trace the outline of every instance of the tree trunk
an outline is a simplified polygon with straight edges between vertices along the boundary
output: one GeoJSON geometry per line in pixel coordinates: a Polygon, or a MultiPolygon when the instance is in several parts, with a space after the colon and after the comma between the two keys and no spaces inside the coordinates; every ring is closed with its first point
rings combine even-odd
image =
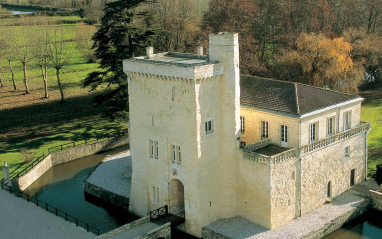
{"type": "Polygon", "coordinates": [[[15,92],[17,89],[15,82],[15,79],[13,70],[11,62],[13,61],[9,60],[8,59],[9,63],[9,67],[11,72],[12,77],[12,81],[15,92]]]}
{"type": "Polygon", "coordinates": [[[60,75],[60,69],[58,68],[56,68],[56,73],[58,85],[60,92],[61,97],[61,101],[59,102],[63,103],[64,101],[64,96],[62,86],[60,79],[59,73],[60,75]]]}
{"type": "MultiPolygon", "coordinates": [[[[45,90],[44,98],[49,98],[47,85],[46,72],[45,73],[44,70],[43,65],[40,65],[42,76],[44,84],[44,92],[45,90]]],[[[45,71],[46,71],[46,65],[45,67],[45,71]]]]}
{"type": "Polygon", "coordinates": [[[27,75],[26,62],[23,62],[24,79],[24,86],[25,84],[26,93],[28,94],[30,93],[29,88],[27,82],[27,75]]]}
{"type": "Polygon", "coordinates": [[[0,74],[0,88],[3,88],[4,86],[2,79],[2,76],[0,74]]]}

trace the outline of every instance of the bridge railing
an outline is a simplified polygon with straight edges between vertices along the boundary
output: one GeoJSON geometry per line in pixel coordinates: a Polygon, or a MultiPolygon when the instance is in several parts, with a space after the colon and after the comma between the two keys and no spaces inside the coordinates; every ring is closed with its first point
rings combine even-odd
{"type": "Polygon", "coordinates": [[[166,217],[168,214],[168,205],[166,205],[162,207],[157,209],[150,212],[150,220],[153,221],[158,220],[163,217],[166,217]]]}

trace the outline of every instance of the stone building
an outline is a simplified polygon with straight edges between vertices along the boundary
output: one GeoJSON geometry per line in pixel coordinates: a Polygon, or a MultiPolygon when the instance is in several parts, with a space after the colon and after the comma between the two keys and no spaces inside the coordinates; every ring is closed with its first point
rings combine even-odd
{"type": "Polygon", "coordinates": [[[201,237],[202,228],[219,219],[240,216],[269,229],[280,226],[306,213],[366,179],[367,171],[367,136],[371,124],[359,120],[362,100],[359,96],[340,93],[297,83],[240,75],[238,35],[230,33],[210,34],[208,55],[203,55],[203,49],[198,47],[198,54],[173,53],[169,52],[154,54],[152,48],[148,48],[146,56],[124,60],[124,70],[128,77],[130,110],[130,143],[133,166],[130,211],[140,216],[145,216],[155,209],[168,204],[170,213],[185,212],[185,228],[188,233],[201,237]]]}

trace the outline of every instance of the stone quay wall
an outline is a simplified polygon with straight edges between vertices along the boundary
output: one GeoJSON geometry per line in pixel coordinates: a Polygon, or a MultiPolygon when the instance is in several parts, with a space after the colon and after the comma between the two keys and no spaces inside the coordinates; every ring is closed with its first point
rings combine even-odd
{"type": "Polygon", "coordinates": [[[125,197],[122,196],[109,191],[88,182],[84,181],[84,191],[89,194],[94,196],[111,203],[124,208],[128,209],[129,205],[129,198],[125,197]]]}
{"type": "Polygon", "coordinates": [[[376,191],[370,190],[370,196],[372,200],[373,208],[378,210],[381,211],[382,211],[382,185],[381,188],[379,191],[376,191]]]}
{"type": "Polygon", "coordinates": [[[52,153],[52,164],[53,166],[59,164],[64,163],[80,158],[92,155],[96,153],[104,151],[120,146],[125,145],[129,143],[129,139],[128,135],[124,135],[107,140],[100,141],[90,144],[82,145],[77,147],[62,151],[52,153]]]}
{"type": "Polygon", "coordinates": [[[129,135],[125,135],[109,139],[100,141],[85,145],[78,146],[76,147],[53,153],[47,156],[39,163],[32,169],[24,175],[18,179],[20,190],[24,190],[28,187],[53,166],[56,165],[74,160],[84,157],[89,156],[96,153],[104,151],[120,146],[125,145],[129,143],[129,135]]]}

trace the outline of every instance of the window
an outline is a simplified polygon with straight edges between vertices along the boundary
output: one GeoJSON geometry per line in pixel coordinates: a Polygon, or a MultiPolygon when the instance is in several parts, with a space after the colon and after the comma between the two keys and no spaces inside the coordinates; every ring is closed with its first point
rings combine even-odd
{"type": "Polygon", "coordinates": [[[267,139],[268,137],[268,122],[266,121],[261,121],[261,139],[267,139]]]}
{"type": "Polygon", "coordinates": [[[350,127],[350,112],[345,112],[344,115],[344,130],[346,130],[350,129],[351,125],[350,127]]]}
{"type": "Polygon", "coordinates": [[[246,146],[246,142],[242,141],[240,143],[241,148],[242,147],[246,146]]]}
{"type": "Polygon", "coordinates": [[[152,186],[152,190],[153,200],[154,203],[159,203],[159,188],[155,186],[152,186]]]}
{"type": "Polygon", "coordinates": [[[240,119],[241,133],[244,134],[245,132],[245,118],[241,116],[240,119]]]}
{"type": "Polygon", "coordinates": [[[346,157],[350,157],[350,146],[346,146],[348,147],[345,147],[344,156],[346,157]]]}
{"type": "Polygon", "coordinates": [[[329,181],[327,187],[327,198],[331,198],[332,196],[332,191],[331,186],[332,188],[331,181],[329,181]]]}
{"type": "Polygon", "coordinates": [[[281,143],[287,143],[287,126],[285,125],[281,125],[281,143]]]}
{"type": "Polygon", "coordinates": [[[158,152],[159,154],[158,145],[158,141],[152,140],[150,138],[149,143],[149,155],[151,158],[155,158],[158,159],[158,152]]]}
{"type": "Polygon", "coordinates": [[[172,146],[172,162],[175,163],[175,162],[179,164],[181,164],[181,158],[182,160],[181,153],[181,148],[179,146],[173,145],[172,146]]]}
{"type": "Polygon", "coordinates": [[[310,124],[310,142],[313,142],[317,140],[318,138],[318,122],[310,124]]]}
{"type": "Polygon", "coordinates": [[[334,124],[335,120],[334,122],[334,117],[331,117],[327,119],[327,136],[330,136],[334,134],[334,128],[335,130],[334,124]]]}
{"type": "Polygon", "coordinates": [[[208,119],[205,123],[205,133],[207,134],[213,132],[214,129],[212,128],[214,128],[213,121],[211,118],[209,121],[208,119]]]}
{"type": "Polygon", "coordinates": [[[172,90],[172,101],[174,101],[175,95],[175,87],[173,87],[172,90]]]}

